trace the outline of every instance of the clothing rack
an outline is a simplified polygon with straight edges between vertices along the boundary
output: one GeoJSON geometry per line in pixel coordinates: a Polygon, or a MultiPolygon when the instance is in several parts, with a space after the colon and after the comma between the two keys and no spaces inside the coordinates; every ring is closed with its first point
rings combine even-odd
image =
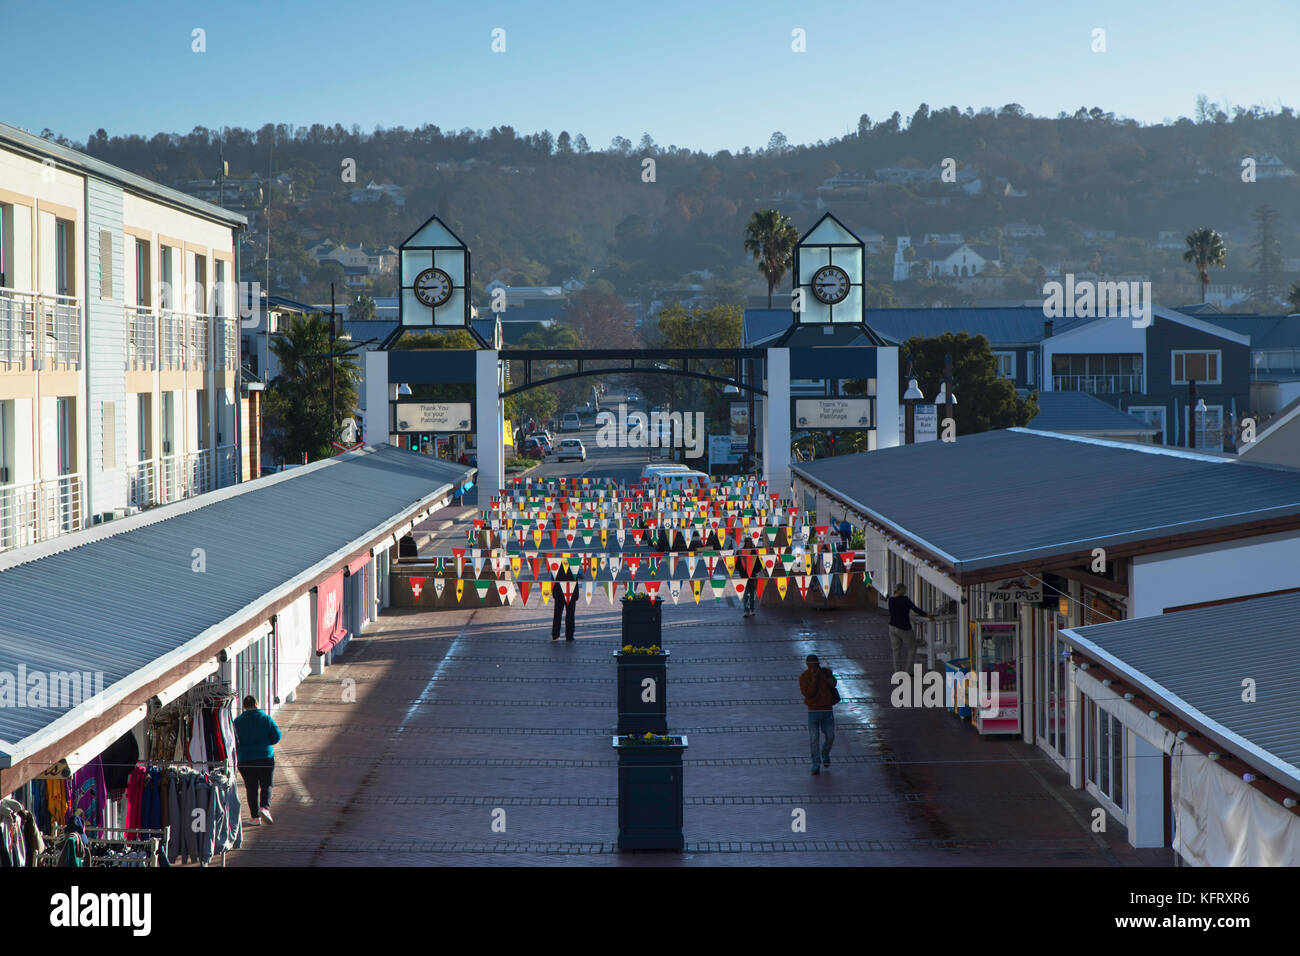
{"type": "MultiPolygon", "coordinates": [[[[120,865],[138,860],[141,866],[158,868],[158,858],[170,836],[170,826],[159,829],[137,829],[129,831],[138,835],[133,838],[127,839],[128,830],[124,828],[89,828],[81,837],[86,844],[88,852],[87,858],[90,865],[120,865]],[[126,847],[128,852],[145,853],[144,856],[129,857],[93,852],[97,849],[108,845],[126,847]]],[[[56,827],[56,833],[48,838],[40,858],[40,866],[56,867],[69,835],[66,828],[56,827]]]]}

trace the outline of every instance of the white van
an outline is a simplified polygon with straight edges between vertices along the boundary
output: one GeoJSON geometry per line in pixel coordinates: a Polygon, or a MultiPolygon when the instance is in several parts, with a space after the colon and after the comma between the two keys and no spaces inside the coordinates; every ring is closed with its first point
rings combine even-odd
{"type": "Polygon", "coordinates": [[[570,431],[581,430],[581,420],[578,413],[567,413],[562,416],[560,430],[563,431],[570,431]]]}
{"type": "Polygon", "coordinates": [[[663,473],[675,473],[689,471],[691,470],[686,465],[678,463],[652,463],[644,466],[641,473],[641,480],[652,479],[663,473]]]}
{"type": "Polygon", "coordinates": [[[709,483],[709,476],[702,472],[696,471],[680,465],[669,467],[652,465],[643,469],[642,480],[648,482],[652,482],[661,487],[694,487],[709,483]]]}

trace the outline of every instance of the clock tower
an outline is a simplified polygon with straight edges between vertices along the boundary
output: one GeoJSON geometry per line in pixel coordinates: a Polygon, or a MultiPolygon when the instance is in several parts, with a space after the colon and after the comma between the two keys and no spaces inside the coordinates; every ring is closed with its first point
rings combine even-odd
{"type": "Polygon", "coordinates": [[[471,328],[470,285],[470,257],[468,247],[435,215],[427,221],[401,245],[399,252],[399,300],[400,326],[405,327],[471,328]]]}
{"type": "Polygon", "coordinates": [[[793,253],[793,321],[795,325],[861,325],[865,323],[865,248],[861,240],[828,212],[800,240],[793,253]]]}

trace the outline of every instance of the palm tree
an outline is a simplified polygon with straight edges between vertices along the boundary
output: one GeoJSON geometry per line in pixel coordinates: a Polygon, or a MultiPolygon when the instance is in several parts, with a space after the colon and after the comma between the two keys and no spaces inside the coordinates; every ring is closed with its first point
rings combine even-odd
{"type": "Polygon", "coordinates": [[[754,213],[747,227],[744,249],[751,254],[768,283],[768,308],[771,308],[773,289],[784,276],[791,263],[794,248],[799,240],[799,235],[790,218],[777,210],[770,209],[754,213]]]}
{"type": "Polygon", "coordinates": [[[1186,237],[1187,248],[1183,257],[1185,261],[1195,265],[1202,292],[1202,304],[1206,302],[1206,293],[1210,278],[1208,268],[1212,266],[1225,267],[1226,246],[1220,234],[1207,226],[1193,230],[1186,237]]]}
{"type": "Polygon", "coordinates": [[[279,373],[270,383],[265,399],[267,435],[285,460],[298,462],[305,453],[310,459],[331,455],[331,441],[338,437],[342,420],[353,415],[358,399],[360,371],[354,356],[344,353],[347,342],[335,342],[332,353],[328,320],[316,312],[309,315],[291,315],[287,329],[272,338],[271,348],[279,362],[279,373]],[[331,417],[330,361],[335,370],[334,413],[331,417]]]}

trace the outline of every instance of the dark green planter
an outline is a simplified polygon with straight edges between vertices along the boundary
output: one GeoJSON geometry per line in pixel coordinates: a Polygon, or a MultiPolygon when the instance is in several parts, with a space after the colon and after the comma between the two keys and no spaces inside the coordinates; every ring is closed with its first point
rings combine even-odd
{"type": "Polygon", "coordinates": [[[619,646],[631,645],[637,647],[662,646],[661,636],[662,628],[662,600],[622,600],[622,639],[619,646]]]}
{"type": "Polygon", "coordinates": [[[669,654],[666,650],[660,655],[654,656],[617,651],[612,653],[617,663],[617,701],[618,721],[617,730],[619,734],[667,734],[666,705],[666,666],[669,654]],[[644,701],[643,696],[648,689],[644,682],[653,679],[654,701],[644,701]]]}
{"type": "Polygon", "coordinates": [[[683,823],[683,784],[682,755],[688,744],[686,736],[677,737],[680,743],[649,745],[630,744],[617,736],[612,739],[619,758],[619,830],[618,845],[620,850],[651,849],[684,850],[683,823]]]}

